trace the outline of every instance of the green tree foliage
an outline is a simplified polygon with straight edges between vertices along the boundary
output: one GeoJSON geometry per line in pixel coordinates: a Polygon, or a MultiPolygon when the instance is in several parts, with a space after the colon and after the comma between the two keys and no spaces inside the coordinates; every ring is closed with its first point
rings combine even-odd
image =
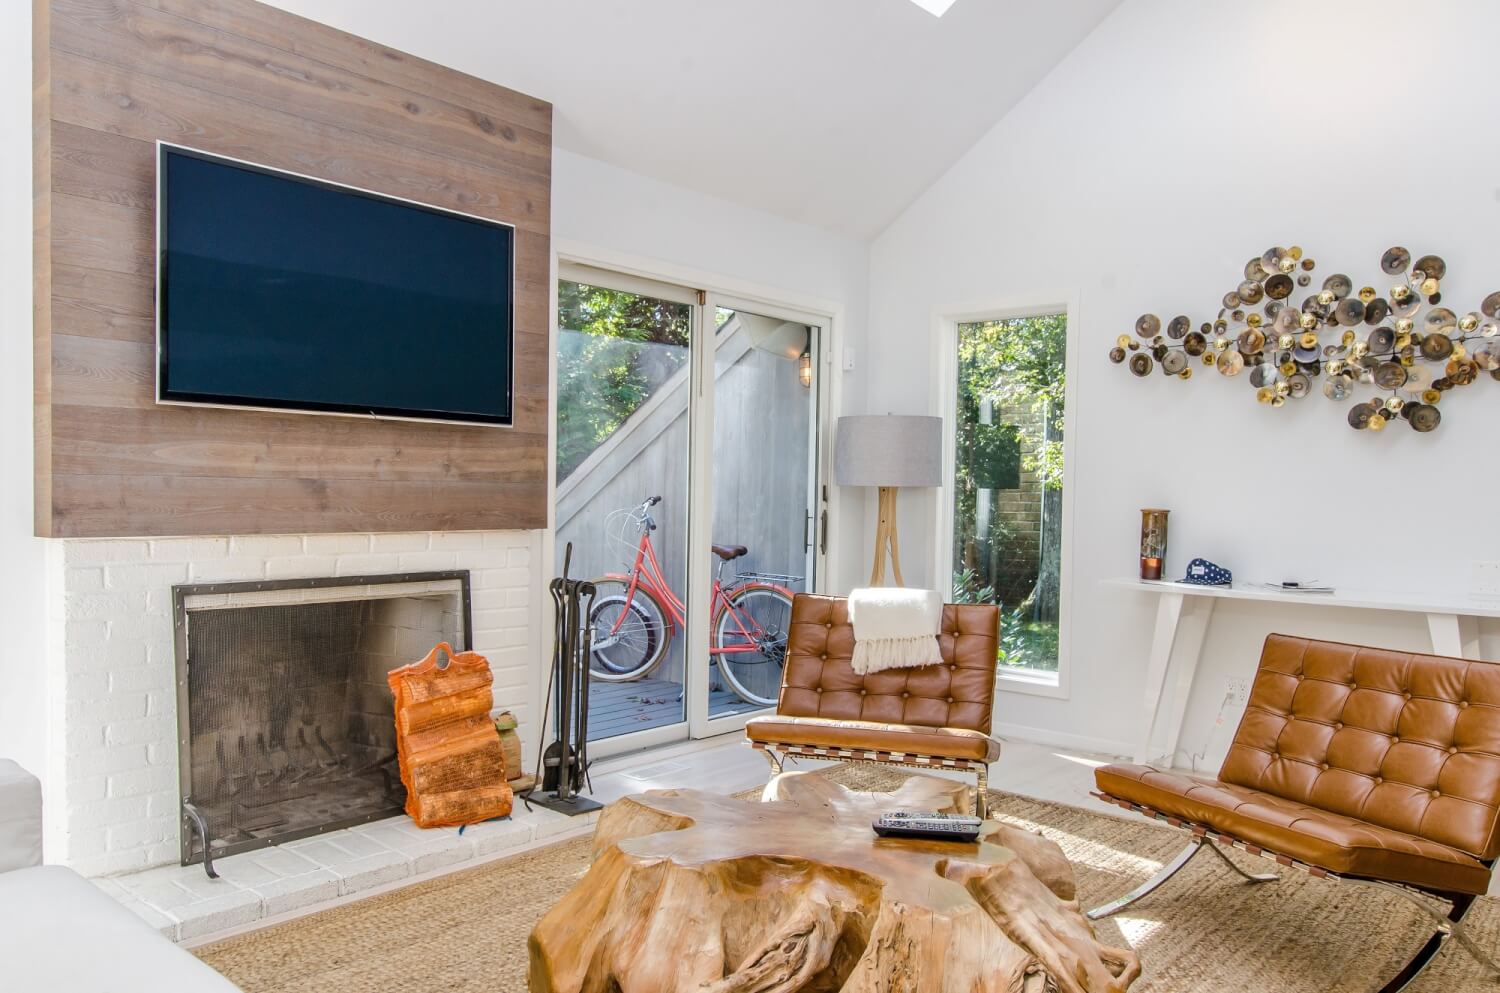
{"type": "Polygon", "coordinates": [[[959,449],[978,434],[980,407],[988,399],[994,406],[1023,405],[1042,414],[1037,423],[1051,428],[1040,432],[1028,425],[1018,426],[1027,436],[1021,468],[1036,473],[1047,488],[1061,488],[1062,454],[1061,433],[1065,388],[1066,315],[1059,314],[965,324],[961,329],[959,349],[959,449]]]}
{"type": "Polygon", "coordinates": [[[1066,315],[1056,314],[962,324],[959,329],[957,389],[954,540],[955,596],[971,602],[1007,602],[1000,662],[1037,668],[1056,668],[1056,607],[1058,560],[1056,522],[1045,531],[1035,570],[1026,575],[1013,549],[1024,539],[1004,514],[992,513],[985,534],[978,534],[978,490],[1017,488],[1019,470],[1033,474],[1043,487],[1042,500],[1050,510],[1058,509],[1062,478],[1062,423],[1065,389],[1066,315]],[[1000,414],[1025,410],[1035,415],[1004,423],[1000,414]],[[980,423],[985,403],[991,405],[993,424],[980,423]]]}
{"type": "MultiPolygon", "coordinates": [[[[1006,438],[1017,437],[1022,469],[1036,474],[1047,489],[1060,489],[1062,481],[1062,451],[1061,434],[1065,380],[1066,315],[1060,314],[963,324],[959,329],[955,479],[955,534],[961,546],[956,548],[955,567],[969,566],[963,537],[988,541],[1004,535],[975,535],[978,478],[1002,454],[1006,438]],[[998,427],[981,423],[981,408],[987,400],[996,408],[1022,406],[1042,415],[1021,425],[998,427]]],[[[993,527],[1005,528],[998,517],[993,527]]]]}
{"type": "Polygon", "coordinates": [[[631,416],[664,382],[686,363],[691,325],[691,309],[688,305],[571,281],[559,281],[559,325],[561,336],[558,375],[557,441],[558,478],[564,479],[631,416]]]}

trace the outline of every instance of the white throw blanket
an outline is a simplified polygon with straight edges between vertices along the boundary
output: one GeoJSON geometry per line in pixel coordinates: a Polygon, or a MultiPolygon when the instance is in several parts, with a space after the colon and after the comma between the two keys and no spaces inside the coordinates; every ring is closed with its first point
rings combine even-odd
{"type": "Polygon", "coordinates": [[[937,635],[940,630],[943,606],[942,597],[936,591],[880,587],[853,590],[849,597],[848,608],[856,643],[850,664],[856,673],[862,675],[893,668],[918,667],[940,663],[942,659],[937,635]]]}

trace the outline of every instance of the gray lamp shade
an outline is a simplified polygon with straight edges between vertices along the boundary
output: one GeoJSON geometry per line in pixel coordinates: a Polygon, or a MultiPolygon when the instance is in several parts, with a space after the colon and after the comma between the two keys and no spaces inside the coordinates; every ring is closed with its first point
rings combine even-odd
{"type": "Polygon", "coordinates": [[[934,487],[942,484],[942,417],[899,415],[841,416],[837,422],[834,459],[836,483],[843,486],[934,487]]]}

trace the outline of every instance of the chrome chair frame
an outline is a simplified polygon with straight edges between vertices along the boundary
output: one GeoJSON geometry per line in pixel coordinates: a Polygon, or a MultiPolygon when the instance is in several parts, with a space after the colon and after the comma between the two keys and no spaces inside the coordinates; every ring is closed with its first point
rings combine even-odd
{"type": "Polygon", "coordinates": [[[1489,972],[1500,978],[1500,965],[1477,945],[1466,929],[1466,918],[1477,898],[1471,894],[1441,893],[1380,880],[1342,875],[1268,850],[1217,831],[1205,825],[1189,821],[1096,790],[1091,794],[1102,801],[1157,819],[1193,835],[1187,846],[1150,878],[1121,897],[1085,912],[1089,920],[1099,920],[1113,915],[1148,895],[1178,873],[1206,846],[1251,884],[1279,880],[1278,875],[1249,873],[1227,857],[1220,846],[1234,848],[1329,881],[1370,888],[1400,896],[1419,909],[1435,929],[1425,943],[1392,979],[1379,989],[1378,993],[1399,993],[1407,988],[1430,964],[1450,938],[1455,940],[1489,972]],[[1432,899],[1449,904],[1447,913],[1432,905],[1432,899]]]}

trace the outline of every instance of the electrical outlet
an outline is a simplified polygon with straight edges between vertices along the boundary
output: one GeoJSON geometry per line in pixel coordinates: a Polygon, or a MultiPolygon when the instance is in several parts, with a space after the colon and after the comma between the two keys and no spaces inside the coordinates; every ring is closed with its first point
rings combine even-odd
{"type": "Polygon", "coordinates": [[[1226,684],[1226,693],[1229,700],[1234,704],[1242,708],[1247,705],[1250,688],[1250,680],[1243,678],[1230,678],[1226,684]]]}
{"type": "Polygon", "coordinates": [[[1495,599],[1500,599],[1500,561],[1486,560],[1476,560],[1471,562],[1470,594],[1476,597],[1495,599]]]}

